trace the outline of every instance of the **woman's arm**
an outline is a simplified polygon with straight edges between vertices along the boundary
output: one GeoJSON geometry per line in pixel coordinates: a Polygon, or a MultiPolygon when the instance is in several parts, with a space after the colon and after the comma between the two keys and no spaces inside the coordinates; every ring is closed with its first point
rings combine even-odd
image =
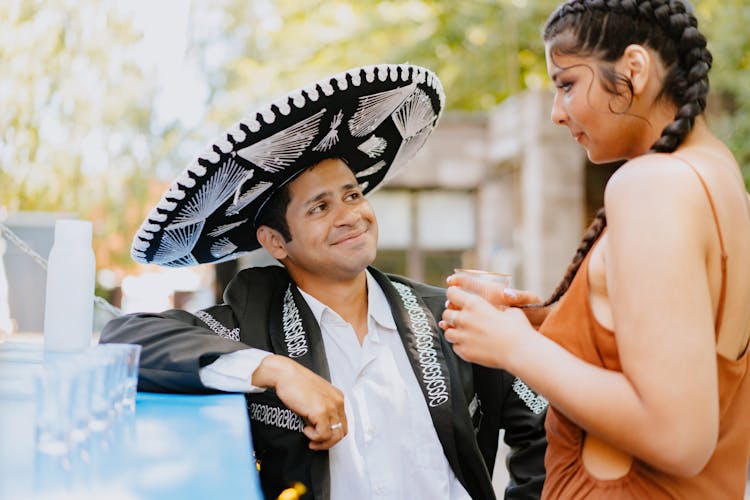
{"type": "Polygon", "coordinates": [[[607,187],[608,243],[605,253],[607,283],[623,373],[611,371],[588,364],[534,331],[519,309],[498,310],[455,287],[448,290],[448,298],[462,311],[455,317],[448,311],[443,318],[458,325],[445,333],[459,355],[475,362],[506,368],[546,397],[552,405],[590,433],[664,471],[680,475],[693,475],[702,469],[715,447],[718,431],[718,397],[713,308],[706,270],[710,246],[716,237],[715,229],[702,188],[686,165],[660,156],[631,162],[619,170],[607,187]]]}

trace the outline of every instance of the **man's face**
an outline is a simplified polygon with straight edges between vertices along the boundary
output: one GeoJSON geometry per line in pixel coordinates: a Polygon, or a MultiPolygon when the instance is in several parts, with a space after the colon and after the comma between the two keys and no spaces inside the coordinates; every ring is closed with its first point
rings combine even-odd
{"type": "Polygon", "coordinates": [[[309,169],[289,184],[290,201],[285,214],[292,238],[289,242],[278,242],[279,255],[273,255],[284,263],[294,280],[300,285],[310,279],[351,279],[359,275],[376,258],[377,222],[371,206],[364,197],[355,176],[341,159],[327,159],[309,169]]]}

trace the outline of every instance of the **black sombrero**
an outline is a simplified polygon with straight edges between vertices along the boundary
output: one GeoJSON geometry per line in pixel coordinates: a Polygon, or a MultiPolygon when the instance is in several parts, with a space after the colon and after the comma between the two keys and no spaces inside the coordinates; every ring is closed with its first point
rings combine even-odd
{"type": "Polygon", "coordinates": [[[225,133],[184,170],[143,222],[134,239],[130,254],[136,261],[176,267],[229,260],[258,248],[254,224],[257,214],[276,190],[308,167],[325,158],[340,157],[347,161],[360,183],[365,194],[372,191],[406,164],[423,145],[433,129],[444,106],[445,99],[441,83],[434,73],[422,67],[401,64],[371,66],[353,69],[314,83],[258,109],[225,133]]]}

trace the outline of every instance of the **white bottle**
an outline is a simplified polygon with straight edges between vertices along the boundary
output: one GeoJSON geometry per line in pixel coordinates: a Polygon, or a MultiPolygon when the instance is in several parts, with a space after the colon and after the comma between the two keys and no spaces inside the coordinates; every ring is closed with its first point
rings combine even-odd
{"type": "Polygon", "coordinates": [[[79,352],[90,346],[93,332],[93,308],[95,273],[95,259],[92,247],[92,226],[90,222],[78,220],[57,220],[55,226],[54,243],[49,256],[47,274],[44,331],[44,347],[46,351],[57,352],[79,352]]]}

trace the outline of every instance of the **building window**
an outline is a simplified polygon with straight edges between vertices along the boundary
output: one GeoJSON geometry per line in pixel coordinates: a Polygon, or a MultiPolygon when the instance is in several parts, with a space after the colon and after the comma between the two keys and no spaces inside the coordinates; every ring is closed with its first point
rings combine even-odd
{"type": "Polygon", "coordinates": [[[435,189],[431,190],[383,189],[373,194],[370,198],[379,222],[379,248],[375,266],[386,272],[402,275],[437,286],[444,286],[446,277],[457,267],[462,267],[476,246],[475,195],[474,191],[435,189]]]}

